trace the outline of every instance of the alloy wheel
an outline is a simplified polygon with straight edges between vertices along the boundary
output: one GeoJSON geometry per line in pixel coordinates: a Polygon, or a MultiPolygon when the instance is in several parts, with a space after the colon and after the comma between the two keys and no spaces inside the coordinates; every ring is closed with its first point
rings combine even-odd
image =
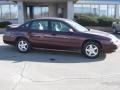
{"type": "Polygon", "coordinates": [[[86,54],[90,57],[96,57],[94,56],[98,55],[99,51],[97,46],[93,44],[89,44],[91,45],[87,45],[85,50],[86,54]]]}
{"type": "Polygon", "coordinates": [[[21,40],[19,41],[17,46],[20,52],[24,52],[28,51],[29,47],[29,45],[27,41],[25,40],[21,40]]]}

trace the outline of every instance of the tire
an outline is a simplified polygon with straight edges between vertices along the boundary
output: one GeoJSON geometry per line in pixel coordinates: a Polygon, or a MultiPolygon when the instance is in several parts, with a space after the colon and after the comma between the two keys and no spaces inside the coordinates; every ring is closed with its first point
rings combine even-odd
{"type": "Polygon", "coordinates": [[[93,41],[90,41],[88,42],[83,45],[83,49],[82,50],[84,56],[90,59],[94,59],[98,57],[99,57],[99,56],[101,53],[101,48],[100,44],[97,43],[93,41]]]}
{"type": "Polygon", "coordinates": [[[25,39],[19,39],[16,44],[16,47],[18,51],[22,53],[26,53],[30,51],[31,50],[31,46],[29,42],[25,39]]]}

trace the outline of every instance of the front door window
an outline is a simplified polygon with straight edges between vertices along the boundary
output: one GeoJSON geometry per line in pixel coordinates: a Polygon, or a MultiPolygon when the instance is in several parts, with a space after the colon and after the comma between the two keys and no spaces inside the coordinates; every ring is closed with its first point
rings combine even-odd
{"type": "Polygon", "coordinates": [[[52,31],[63,32],[73,32],[73,31],[71,27],[65,23],[58,21],[52,21],[51,23],[52,31]]]}

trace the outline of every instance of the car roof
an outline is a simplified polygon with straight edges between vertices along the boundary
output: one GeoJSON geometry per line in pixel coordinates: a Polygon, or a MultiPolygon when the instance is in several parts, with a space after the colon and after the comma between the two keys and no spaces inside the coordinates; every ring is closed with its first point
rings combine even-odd
{"type": "Polygon", "coordinates": [[[68,19],[62,18],[50,17],[45,17],[43,18],[34,19],[31,21],[38,20],[44,20],[45,19],[50,20],[54,20],[65,21],[63,22],[67,21],[71,21],[68,19]]]}

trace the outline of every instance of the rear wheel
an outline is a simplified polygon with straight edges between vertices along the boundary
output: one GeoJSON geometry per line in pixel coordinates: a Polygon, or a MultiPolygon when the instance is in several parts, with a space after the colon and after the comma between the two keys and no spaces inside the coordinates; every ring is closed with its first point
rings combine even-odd
{"type": "Polygon", "coordinates": [[[83,45],[82,53],[83,51],[84,56],[85,56],[91,59],[95,59],[95,58],[99,57],[99,56],[101,52],[101,48],[99,44],[95,42],[91,41],[86,43],[83,45]]]}
{"type": "Polygon", "coordinates": [[[19,52],[25,53],[29,51],[30,51],[31,47],[30,43],[25,39],[19,39],[17,42],[16,46],[19,52]]]}

